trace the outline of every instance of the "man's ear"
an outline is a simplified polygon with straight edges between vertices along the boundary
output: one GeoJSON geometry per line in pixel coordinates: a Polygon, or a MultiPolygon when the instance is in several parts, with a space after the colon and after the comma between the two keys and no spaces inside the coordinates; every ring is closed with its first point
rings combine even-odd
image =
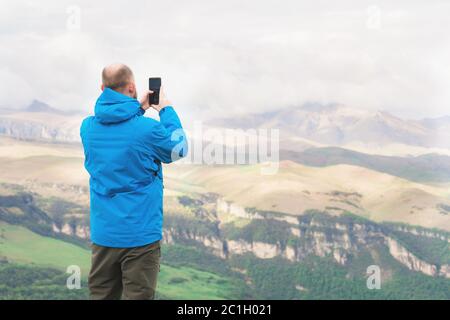
{"type": "Polygon", "coordinates": [[[136,88],[134,83],[130,83],[128,87],[128,92],[129,90],[130,95],[134,96],[136,92],[136,88]]]}
{"type": "Polygon", "coordinates": [[[104,84],[101,85],[101,90],[104,91],[104,84]]]}

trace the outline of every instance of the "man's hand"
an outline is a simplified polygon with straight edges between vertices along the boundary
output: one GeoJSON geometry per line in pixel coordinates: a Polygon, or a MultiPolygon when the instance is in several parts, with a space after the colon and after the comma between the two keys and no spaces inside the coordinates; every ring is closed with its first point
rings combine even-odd
{"type": "Polygon", "coordinates": [[[150,90],[146,90],[142,96],[140,100],[140,105],[143,110],[147,110],[150,107],[149,102],[149,94],[153,93],[154,92],[150,90]]]}
{"type": "Polygon", "coordinates": [[[159,96],[159,104],[157,105],[153,105],[152,103],[151,107],[155,109],[158,112],[160,112],[164,107],[171,106],[171,103],[167,98],[165,94],[162,86],[161,85],[159,96]]]}
{"type": "Polygon", "coordinates": [[[150,90],[146,90],[144,94],[142,96],[140,100],[140,105],[142,109],[146,110],[151,107],[157,111],[161,111],[164,107],[171,105],[171,102],[167,99],[163,89],[163,87],[160,88],[159,100],[159,104],[157,105],[150,105],[149,102],[149,95],[153,93],[154,92],[150,90]]]}

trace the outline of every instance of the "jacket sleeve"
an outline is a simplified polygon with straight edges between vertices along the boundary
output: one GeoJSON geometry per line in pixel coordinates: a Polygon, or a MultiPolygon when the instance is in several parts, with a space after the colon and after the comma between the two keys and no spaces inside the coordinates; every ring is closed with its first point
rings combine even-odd
{"type": "Polygon", "coordinates": [[[86,117],[82,122],[80,128],[80,132],[79,132],[81,140],[83,141],[86,135],[86,133],[91,122],[92,118],[93,117],[86,117]]]}
{"type": "Polygon", "coordinates": [[[170,163],[186,156],[188,149],[187,139],[179,119],[173,107],[168,106],[159,111],[160,121],[156,123],[148,133],[146,138],[147,142],[151,144],[151,148],[156,159],[164,163],[170,163]]]}

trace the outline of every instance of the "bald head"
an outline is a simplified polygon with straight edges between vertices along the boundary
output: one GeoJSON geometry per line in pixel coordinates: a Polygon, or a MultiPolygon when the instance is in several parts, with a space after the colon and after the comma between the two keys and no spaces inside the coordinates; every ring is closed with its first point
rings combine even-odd
{"type": "Polygon", "coordinates": [[[135,91],[134,82],[134,76],[130,68],[126,65],[117,63],[105,67],[102,72],[102,88],[106,87],[125,94],[130,95],[134,97],[136,95],[131,91],[135,91]]]}

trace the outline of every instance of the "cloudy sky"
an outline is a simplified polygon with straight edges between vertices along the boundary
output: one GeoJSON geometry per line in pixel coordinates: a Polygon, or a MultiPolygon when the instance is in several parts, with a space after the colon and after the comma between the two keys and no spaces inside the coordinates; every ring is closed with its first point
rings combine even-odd
{"type": "Polygon", "coordinates": [[[139,90],[145,89],[148,76],[161,76],[168,95],[182,113],[190,118],[257,112],[302,104],[306,102],[339,103],[357,108],[387,110],[404,117],[413,118],[450,114],[450,0],[327,1],[273,0],[246,1],[240,0],[116,1],[51,1],[0,0],[0,106],[21,108],[35,98],[62,109],[79,109],[88,112],[99,93],[101,68],[112,62],[126,62],[135,72],[139,90]]]}

